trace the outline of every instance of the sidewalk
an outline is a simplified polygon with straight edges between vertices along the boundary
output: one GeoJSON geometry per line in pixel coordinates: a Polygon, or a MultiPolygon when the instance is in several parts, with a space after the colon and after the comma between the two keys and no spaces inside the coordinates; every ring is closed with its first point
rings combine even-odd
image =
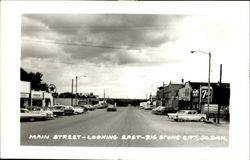
{"type": "MultiPolygon", "coordinates": [[[[209,118],[209,121],[205,121],[205,123],[208,123],[211,124],[209,123],[214,124],[219,124],[217,123],[218,119],[216,118],[209,118]]],[[[229,124],[230,122],[222,118],[220,118],[219,123],[220,124],[229,124]]]]}

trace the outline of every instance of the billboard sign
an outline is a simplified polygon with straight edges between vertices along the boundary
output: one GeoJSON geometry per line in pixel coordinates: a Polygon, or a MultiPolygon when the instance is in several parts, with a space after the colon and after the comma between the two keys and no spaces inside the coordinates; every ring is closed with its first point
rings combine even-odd
{"type": "MultiPolygon", "coordinates": [[[[208,99],[208,86],[202,86],[200,89],[200,93],[201,93],[200,97],[202,102],[206,102],[208,99]]],[[[213,91],[212,87],[210,85],[210,103],[212,101],[213,91]]]]}

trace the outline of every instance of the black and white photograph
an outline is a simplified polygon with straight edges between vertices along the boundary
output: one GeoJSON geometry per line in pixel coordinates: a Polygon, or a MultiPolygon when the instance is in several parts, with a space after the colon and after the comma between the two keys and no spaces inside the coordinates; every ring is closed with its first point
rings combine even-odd
{"type": "MultiPolygon", "coordinates": [[[[5,106],[1,105],[2,124],[4,118],[12,120],[11,125],[3,125],[9,131],[13,126],[14,142],[7,147],[5,155],[9,154],[11,145],[15,146],[13,150],[20,148],[23,152],[11,157],[44,158],[41,152],[48,154],[48,158],[54,158],[60,152],[73,152],[60,158],[99,158],[148,158],[156,157],[165,159],[168,153],[172,159],[205,158],[200,155],[207,154],[207,158],[216,157],[213,153],[219,151],[218,155],[219,159],[236,157],[227,155],[230,151],[237,149],[239,144],[249,147],[249,123],[249,106],[248,102],[249,78],[249,22],[245,2],[226,5],[224,10],[217,9],[223,4],[207,3],[209,7],[215,6],[215,13],[210,13],[207,8],[199,3],[184,3],[186,7],[173,10],[180,3],[161,3],[170,5],[165,7],[154,3],[136,3],[136,5],[124,5],[120,3],[109,3],[104,10],[99,3],[76,3],[72,2],[60,6],[68,6],[63,10],[54,7],[59,3],[54,3],[46,7],[45,3],[26,8],[21,5],[20,10],[9,15],[18,15],[15,33],[6,32],[8,44],[1,40],[1,46],[8,45],[1,52],[1,61],[12,68],[6,69],[1,73],[1,97],[5,106]],[[8,82],[11,94],[11,98],[2,97],[8,86],[2,82],[8,82]],[[234,14],[230,10],[235,5],[236,11],[242,11],[234,14]],[[194,154],[198,151],[196,155],[188,157],[184,154],[194,154]],[[140,157],[137,152],[147,152],[140,157]],[[11,47],[12,40],[17,47],[11,47]],[[12,76],[10,81],[4,75],[12,76]],[[4,56],[6,51],[11,54],[4,56]],[[159,7],[158,11],[151,9],[159,7]],[[119,5],[121,10],[116,10],[119,5]],[[13,80],[16,85],[11,85],[13,80]],[[5,112],[6,107],[9,114],[5,112]]],[[[8,11],[4,10],[6,22],[10,24],[11,16],[7,18],[8,11]]],[[[241,156],[244,160],[247,151],[243,148],[241,156]]],[[[1,129],[1,139],[8,134],[1,129]]]]}

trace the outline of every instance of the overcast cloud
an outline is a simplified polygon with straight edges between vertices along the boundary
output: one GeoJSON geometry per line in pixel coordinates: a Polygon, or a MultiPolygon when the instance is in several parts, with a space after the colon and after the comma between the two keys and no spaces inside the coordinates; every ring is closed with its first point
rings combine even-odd
{"type": "MultiPolygon", "coordinates": [[[[182,78],[192,78],[185,72],[193,68],[189,65],[198,58],[200,59],[197,65],[206,65],[207,57],[195,56],[186,53],[193,49],[202,50],[220,49],[226,42],[226,38],[228,34],[227,26],[219,21],[214,21],[204,16],[183,15],[131,14],[26,14],[22,16],[22,38],[21,65],[27,72],[42,72],[44,75],[43,80],[47,83],[52,83],[56,85],[59,92],[71,91],[71,79],[83,74],[88,76],[79,79],[79,92],[92,92],[101,96],[104,88],[111,97],[145,98],[146,93],[152,92],[155,94],[156,89],[162,82],[172,80],[180,82],[182,78]]],[[[206,80],[206,72],[202,71],[205,67],[200,70],[200,78],[196,80],[206,80]]]]}

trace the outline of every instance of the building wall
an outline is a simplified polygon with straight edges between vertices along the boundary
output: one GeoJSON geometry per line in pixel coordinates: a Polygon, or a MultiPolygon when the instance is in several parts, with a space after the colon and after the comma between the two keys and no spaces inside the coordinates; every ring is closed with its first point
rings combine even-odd
{"type": "MultiPolygon", "coordinates": [[[[203,106],[207,103],[207,99],[205,96],[203,99],[203,93],[201,92],[201,88],[206,87],[208,88],[208,83],[200,82],[186,82],[184,87],[180,89],[179,90],[179,104],[181,109],[194,109],[200,111],[201,111],[203,106]]],[[[229,106],[230,98],[230,84],[228,83],[222,83],[220,87],[218,83],[211,83],[210,85],[211,87],[210,104],[220,104],[224,106],[229,106]]]]}
{"type": "Polygon", "coordinates": [[[179,89],[182,87],[182,84],[172,84],[170,83],[169,85],[162,87],[161,86],[157,92],[157,97],[159,101],[161,101],[160,105],[161,103],[164,106],[168,107],[169,109],[178,110],[178,104],[179,106],[178,101],[179,101],[178,96],[179,89]]]}

